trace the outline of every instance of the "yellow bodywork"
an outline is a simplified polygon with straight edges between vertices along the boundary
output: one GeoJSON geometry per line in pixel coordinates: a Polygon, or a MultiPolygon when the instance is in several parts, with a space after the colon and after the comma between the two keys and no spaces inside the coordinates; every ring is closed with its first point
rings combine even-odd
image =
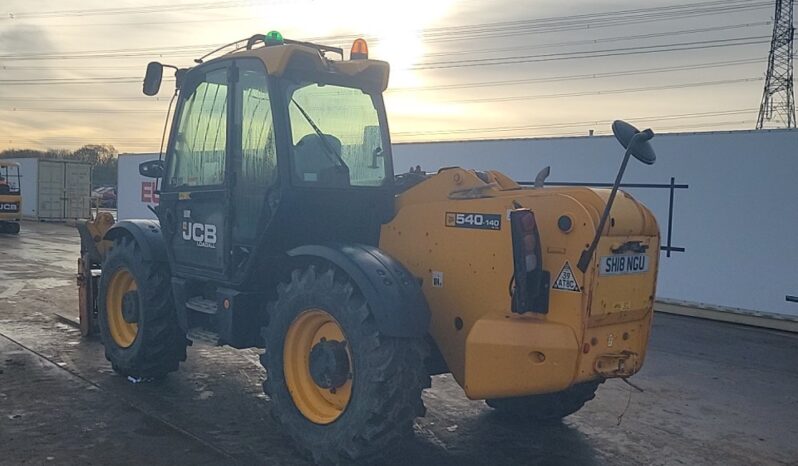
{"type": "Polygon", "coordinates": [[[241,58],[252,57],[263,61],[269,75],[274,76],[282,76],[290,69],[300,69],[305,72],[312,71],[319,72],[332,71],[336,73],[352,77],[357,77],[369,81],[375,89],[381,92],[387,88],[389,75],[389,64],[383,61],[370,59],[339,61],[323,60],[318,49],[308,46],[293,44],[286,44],[255,48],[249,50],[232,52],[226,56],[241,58]]]}
{"type": "Polygon", "coordinates": [[[470,398],[477,399],[526,395],[559,391],[575,383],[605,377],[629,376],[639,370],[643,362],[651,324],[659,248],[659,230],[653,214],[629,195],[621,192],[613,205],[610,219],[586,274],[582,274],[576,266],[581,253],[591,241],[610,191],[585,188],[523,188],[498,172],[488,172],[488,182],[483,181],[474,172],[452,167],[433,176],[398,196],[395,219],[382,227],[380,247],[402,262],[415,275],[423,279],[422,287],[432,312],[431,334],[452,373],[470,398]],[[550,271],[552,283],[568,262],[581,291],[550,290],[549,313],[511,313],[510,281],[513,274],[512,242],[508,214],[516,203],[533,211],[538,224],[544,270],[550,271]],[[597,261],[628,240],[645,244],[650,266],[647,273],[599,277],[597,261]],[[454,228],[446,226],[447,211],[502,215],[501,230],[454,228]],[[567,233],[559,230],[557,221],[562,214],[571,217],[573,226],[567,233]]]}
{"type": "Polygon", "coordinates": [[[0,221],[19,221],[21,218],[22,205],[21,196],[18,194],[0,194],[0,204],[11,204],[16,205],[16,212],[5,212],[0,209],[0,221]]]}
{"type": "MultiPolygon", "coordinates": [[[[0,208],[0,221],[11,222],[16,222],[20,220],[22,216],[22,200],[20,192],[15,192],[11,193],[4,193],[0,194],[0,206],[9,205],[16,206],[16,211],[10,211],[0,208]]],[[[8,171],[12,168],[16,169],[18,174],[19,164],[10,162],[0,162],[0,174],[8,174],[8,171]]]]}

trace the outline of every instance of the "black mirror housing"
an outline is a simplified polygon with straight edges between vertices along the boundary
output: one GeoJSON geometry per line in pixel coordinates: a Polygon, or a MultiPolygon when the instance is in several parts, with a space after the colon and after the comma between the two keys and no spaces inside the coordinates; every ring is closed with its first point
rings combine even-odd
{"type": "Polygon", "coordinates": [[[154,96],[158,94],[162,82],[163,74],[163,65],[158,62],[150,62],[147,66],[146,72],[143,84],[143,93],[148,96],[154,96]]]}
{"type": "Polygon", "coordinates": [[[640,131],[632,125],[622,120],[616,120],[612,125],[612,130],[616,138],[624,148],[628,150],[630,154],[644,164],[651,165],[655,162],[656,156],[652,147],[648,141],[655,135],[651,129],[640,131]]]}
{"type": "Polygon", "coordinates": [[[148,160],[150,161],[142,162],[139,166],[139,171],[140,175],[150,178],[159,178],[163,177],[164,171],[164,162],[161,160],[148,160]]]}

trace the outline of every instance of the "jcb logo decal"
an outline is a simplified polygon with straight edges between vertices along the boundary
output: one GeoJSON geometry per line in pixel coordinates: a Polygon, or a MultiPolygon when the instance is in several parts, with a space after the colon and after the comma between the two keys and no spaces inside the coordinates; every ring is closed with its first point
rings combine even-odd
{"type": "Polygon", "coordinates": [[[7,212],[17,212],[19,208],[18,204],[14,203],[0,203],[0,211],[7,212]]]}
{"type": "Polygon", "coordinates": [[[214,248],[217,241],[216,226],[212,224],[194,223],[185,220],[182,224],[182,236],[185,241],[194,241],[198,247],[214,248]]]}

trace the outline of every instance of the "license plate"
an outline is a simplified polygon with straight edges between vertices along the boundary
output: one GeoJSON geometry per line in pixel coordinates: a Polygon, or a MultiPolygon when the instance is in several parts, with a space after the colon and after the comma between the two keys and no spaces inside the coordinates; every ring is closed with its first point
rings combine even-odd
{"type": "Polygon", "coordinates": [[[619,275],[644,273],[648,271],[649,263],[649,257],[645,254],[640,254],[628,255],[623,255],[603,256],[600,260],[600,275],[619,275]]]}

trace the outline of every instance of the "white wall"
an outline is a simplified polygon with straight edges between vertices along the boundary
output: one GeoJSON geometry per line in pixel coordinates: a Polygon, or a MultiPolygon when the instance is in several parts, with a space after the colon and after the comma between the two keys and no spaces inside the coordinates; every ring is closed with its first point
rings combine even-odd
{"type": "MultiPolygon", "coordinates": [[[[624,183],[668,183],[673,176],[677,183],[689,184],[689,189],[676,191],[672,242],[674,246],[686,247],[686,253],[674,252],[669,258],[662,253],[658,290],[658,297],[697,303],[798,316],[798,304],[786,302],[785,295],[798,295],[798,140],[798,131],[748,131],[658,135],[652,141],[659,158],[653,167],[631,162],[624,179],[624,183]]],[[[394,148],[396,172],[418,165],[428,171],[454,165],[479,169],[499,169],[518,181],[531,181],[540,168],[551,165],[550,181],[589,182],[612,182],[621,161],[622,149],[612,137],[575,137],[469,142],[397,144],[394,148]]],[[[668,190],[628,189],[631,193],[652,209],[657,217],[665,239],[668,209],[668,190]]]]}
{"type": "Polygon", "coordinates": [[[118,185],[117,189],[118,197],[118,209],[117,216],[118,220],[138,218],[156,218],[148,206],[155,207],[158,203],[158,196],[154,194],[154,180],[140,175],[138,169],[139,163],[158,158],[159,154],[120,154],[118,164],[118,185]]]}
{"type": "Polygon", "coordinates": [[[37,210],[38,206],[38,159],[32,158],[12,158],[3,160],[7,161],[20,163],[20,174],[21,178],[20,183],[22,198],[22,214],[23,218],[30,219],[38,218],[37,210]]]}

